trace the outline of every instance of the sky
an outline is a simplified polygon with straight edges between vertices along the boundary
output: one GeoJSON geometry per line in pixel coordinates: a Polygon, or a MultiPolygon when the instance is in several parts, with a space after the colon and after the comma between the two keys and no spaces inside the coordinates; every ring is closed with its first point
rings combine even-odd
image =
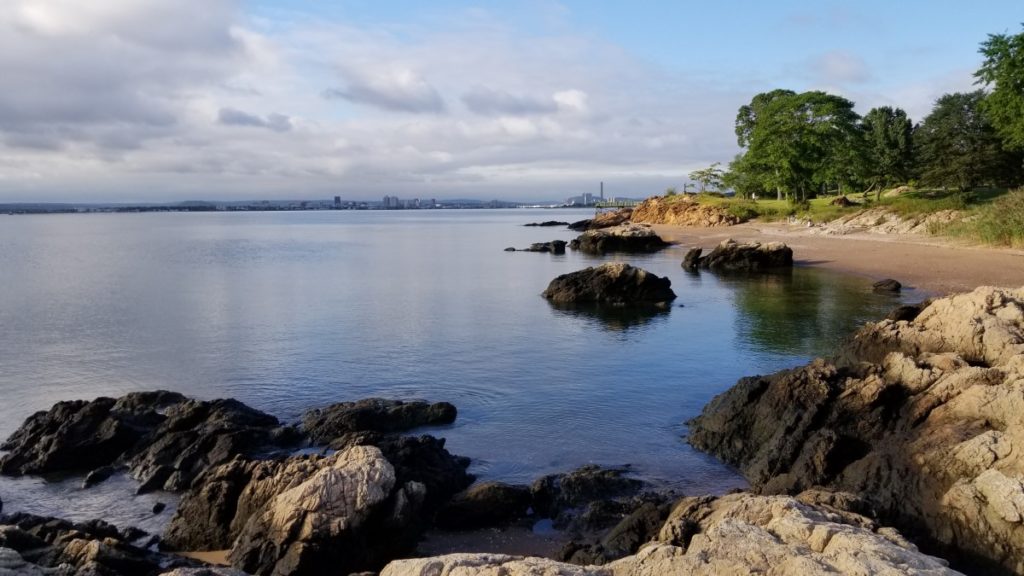
{"type": "Polygon", "coordinates": [[[739,152],[732,129],[737,109],[758,93],[777,88],[826,91],[853,99],[860,114],[880,105],[899,106],[919,122],[942,93],[975,90],[973,74],[980,62],[978,46],[991,33],[1019,33],[1024,21],[1024,4],[1017,0],[947,1],[622,1],[530,0],[494,2],[386,0],[0,0],[0,202],[164,202],[184,200],[315,199],[376,200],[387,194],[404,197],[555,200],[597,190],[603,180],[608,195],[644,197],[684,183],[689,172],[717,162],[727,163],[739,152]]]}

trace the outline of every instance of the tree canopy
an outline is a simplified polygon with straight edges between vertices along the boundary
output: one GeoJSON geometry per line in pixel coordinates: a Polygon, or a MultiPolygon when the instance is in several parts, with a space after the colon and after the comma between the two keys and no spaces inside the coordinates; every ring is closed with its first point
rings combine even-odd
{"type": "Polygon", "coordinates": [[[724,170],[720,168],[720,162],[715,162],[709,167],[691,172],[688,176],[692,180],[700,184],[699,192],[703,192],[710,187],[717,189],[721,187],[723,183],[724,170]]]}
{"type": "Polygon", "coordinates": [[[975,74],[979,82],[992,89],[984,100],[983,108],[1008,148],[1020,150],[1024,150],[1024,32],[1015,35],[999,34],[989,35],[988,40],[983,42],[979,51],[985,58],[980,68],[975,74]]]}
{"type": "Polygon", "coordinates": [[[885,106],[872,109],[863,117],[862,126],[866,142],[866,153],[865,176],[872,184],[889,185],[899,182],[905,182],[910,179],[913,166],[913,124],[902,109],[885,106]]]}

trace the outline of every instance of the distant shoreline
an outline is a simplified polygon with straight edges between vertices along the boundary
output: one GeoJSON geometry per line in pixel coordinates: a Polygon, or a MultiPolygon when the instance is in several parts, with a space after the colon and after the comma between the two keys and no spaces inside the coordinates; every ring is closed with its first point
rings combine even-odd
{"type": "Polygon", "coordinates": [[[783,241],[792,248],[797,265],[833,270],[875,279],[894,278],[910,288],[935,296],[970,290],[985,285],[1008,287],[1024,287],[1024,251],[1019,250],[968,245],[937,237],[910,235],[888,235],[864,233],[841,235],[812,234],[806,227],[779,223],[751,222],[734,226],[706,228],[654,225],[655,230],[665,239],[688,247],[697,246],[708,249],[728,238],[740,241],[783,241]]]}

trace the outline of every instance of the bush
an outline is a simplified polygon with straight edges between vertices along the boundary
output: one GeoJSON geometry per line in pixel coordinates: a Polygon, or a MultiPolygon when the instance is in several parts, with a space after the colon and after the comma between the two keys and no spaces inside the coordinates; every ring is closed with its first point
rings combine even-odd
{"type": "Polygon", "coordinates": [[[980,209],[978,216],[974,221],[964,224],[973,231],[972,236],[985,243],[1003,246],[1024,247],[1024,189],[1018,189],[998,198],[988,205],[980,209]]]}

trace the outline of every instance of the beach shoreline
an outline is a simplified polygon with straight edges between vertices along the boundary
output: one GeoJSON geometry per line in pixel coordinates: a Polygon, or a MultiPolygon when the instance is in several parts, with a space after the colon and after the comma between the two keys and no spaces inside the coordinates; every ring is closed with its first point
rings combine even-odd
{"type": "Polygon", "coordinates": [[[669,225],[652,225],[656,232],[665,240],[686,248],[701,247],[708,251],[723,240],[770,242],[784,242],[792,248],[796,265],[831,270],[877,280],[893,277],[908,288],[917,290],[931,296],[940,296],[988,285],[1010,287],[1024,286],[1024,250],[970,245],[941,237],[869,233],[865,232],[841,235],[825,235],[820,228],[772,222],[750,222],[734,226],[706,228],[669,225]]]}

